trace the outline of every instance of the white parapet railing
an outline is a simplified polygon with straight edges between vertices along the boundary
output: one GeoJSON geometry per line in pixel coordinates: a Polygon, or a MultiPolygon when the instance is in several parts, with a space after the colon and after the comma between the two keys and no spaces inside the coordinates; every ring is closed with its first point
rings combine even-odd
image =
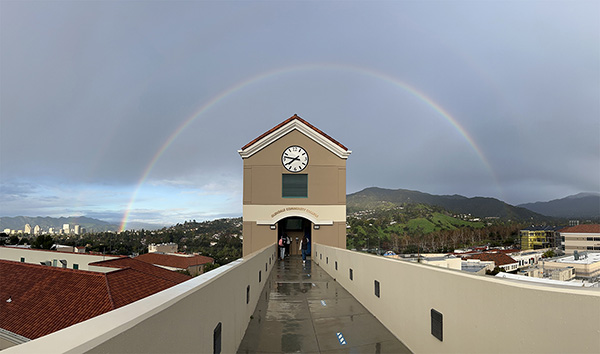
{"type": "Polygon", "coordinates": [[[235,352],[244,336],[246,329],[268,277],[276,262],[277,246],[271,245],[257,252],[148,297],[104,314],[37,339],[4,350],[3,353],[167,353],[212,353],[216,351],[227,353],[235,352]]]}
{"type": "Polygon", "coordinates": [[[389,329],[400,340],[414,353],[600,353],[600,291],[596,288],[578,288],[534,284],[469,274],[464,272],[382,257],[316,244],[313,248],[313,260],[345,288],[389,329]]]}

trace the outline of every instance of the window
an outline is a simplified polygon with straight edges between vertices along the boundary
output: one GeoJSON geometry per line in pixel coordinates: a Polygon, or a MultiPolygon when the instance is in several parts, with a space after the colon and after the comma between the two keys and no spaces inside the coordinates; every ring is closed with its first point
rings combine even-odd
{"type": "Polygon", "coordinates": [[[282,174],[282,198],[308,198],[308,174],[282,174]]]}
{"type": "Polygon", "coordinates": [[[375,296],[379,298],[380,296],[380,282],[376,280],[374,280],[374,290],[375,296]]]}
{"type": "Polygon", "coordinates": [[[73,264],[73,269],[78,270],[79,268],[78,264],[73,264]]]}
{"type": "Polygon", "coordinates": [[[21,262],[25,262],[25,258],[23,257],[21,257],[20,260],[21,262]]]}

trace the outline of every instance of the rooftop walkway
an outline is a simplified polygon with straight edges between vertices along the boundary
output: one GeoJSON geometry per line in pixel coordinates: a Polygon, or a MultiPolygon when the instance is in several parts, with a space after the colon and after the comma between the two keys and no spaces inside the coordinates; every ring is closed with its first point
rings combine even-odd
{"type": "Polygon", "coordinates": [[[295,352],[308,353],[410,353],[407,347],[392,334],[350,294],[321,268],[309,260],[303,266],[301,258],[293,256],[282,261],[278,260],[268,279],[237,353],[291,353],[295,352]]]}

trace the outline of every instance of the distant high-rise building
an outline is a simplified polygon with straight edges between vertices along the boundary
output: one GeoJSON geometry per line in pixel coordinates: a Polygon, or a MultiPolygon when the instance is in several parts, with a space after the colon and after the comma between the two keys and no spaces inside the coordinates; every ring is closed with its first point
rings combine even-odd
{"type": "Polygon", "coordinates": [[[32,229],[30,225],[31,224],[26,224],[24,228],[24,233],[27,234],[31,234],[32,229]]]}
{"type": "Polygon", "coordinates": [[[41,227],[38,225],[37,224],[34,228],[34,235],[38,235],[41,234],[41,227]]]}
{"type": "Polygon", "coordinates": [[[80,225],[74,225],[74,234],[76,235],[80,235],[80,225]]]}
{"type": "Polygon", "coordinates": [[[50,227],[48,231],[49,234],[54,234],[55,230],[54,232],[54,228],[50,227]]]}
{"type": "Polygon", "coordinates": [[[64,234],[69,234],[70,232],[70,225],[68,224],[63,224],[63,228],[62,229],[64,234]]]}

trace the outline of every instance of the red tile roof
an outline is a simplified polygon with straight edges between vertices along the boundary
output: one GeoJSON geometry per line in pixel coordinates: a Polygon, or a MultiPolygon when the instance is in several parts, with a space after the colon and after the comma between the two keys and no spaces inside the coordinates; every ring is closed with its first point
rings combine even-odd
{"type": "Polygon", "coordinates": [[[159,278],[179,283],[189,279],[192,277],[180,273],[155,266],[147,262],[145,262],[139,259],[128,257],[122,257],[117,259],[101,261],[90,263],[90,265],[117,268],[131,268],[146,274],[159,278]]]}
{"type": "Polygon", "coordinates": [[[34,339],[107,312],[168,288],[181,282],[158,277],[149,272],[128,267],[107,273],[68,269],[17,262],[0,260],[0,327],[30,339],[34,339]]]}
{"type": "Polygon", "coordinates": [[[503,253],[495,253],[487,252],[485,253],[475,254],[471,254],[462,258],[464,260],[469,259],[478,259],[482,261],[494,261],[496,266],[501,266],[503,265],[517,263],[517,261],[507,255],[503,253]]]}
{"type": "Polygon", "coordinates": [[[214,262],[214,258],[199,255],[187,257],[185,256],[172,255],[159,253],[146,253],[136,257],[134,259],[153,264],[182,269],[186,269],[191,266],[201,265],[214,262]]]}
{"type": "Polygon", "coordinates": [[[580,225],[569,227],[559,230],[560,233],[600,233],[600,224],[582,224],[584,225],[580,225]]]}
{"type": "Polygon", "coordinates": [[[277,130],[293,120],[298,120],[326,138],[343,149],[347,151],[349,149],[325,133],[309,123],[297,115],[295,113],[294,115],[271,129],[250,142],[241,148],[242,151],[246,149],[266,136],[277,130]]]}

